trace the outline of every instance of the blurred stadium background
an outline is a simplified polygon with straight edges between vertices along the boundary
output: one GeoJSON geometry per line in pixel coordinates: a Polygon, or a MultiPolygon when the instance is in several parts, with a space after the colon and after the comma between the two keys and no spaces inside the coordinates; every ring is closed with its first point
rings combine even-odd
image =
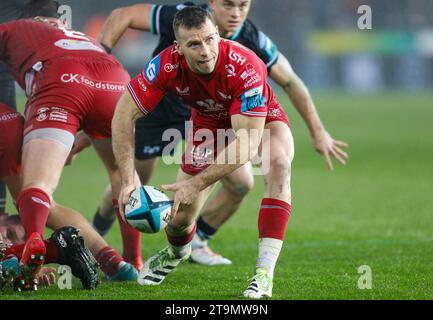
{"type": "MultiPolygon", "coordinates": [[[[431,0],[269,0],[254,0],[252,6],[250,16],[255,23],[276,42],[279,48],[289,59],[295,69],[312,89],[330,89],[341,88],[357,92],[371,92],[389,89],[423,90],[433,86],[433,4],[431,0]],[[357,11],[360,5],[368,5],[372,8],[373,30],[359,30],[357,22],[360,16],[357,11]]],[[[113,8],[138,3],[133,0],[109,0],[101,2],[97,0],[66,0],[62,2],[72,7],[72,23],[74,28],[96,37],[100,30],[106,16],[113,8]]],[[[147,33],[129,32],[114,52],[134,75],[143,66],[143,57],[149,58],[158,38],[147,33]]],[[[180,2],[155,0],[156,4],[175,4],[180,2]]]]}

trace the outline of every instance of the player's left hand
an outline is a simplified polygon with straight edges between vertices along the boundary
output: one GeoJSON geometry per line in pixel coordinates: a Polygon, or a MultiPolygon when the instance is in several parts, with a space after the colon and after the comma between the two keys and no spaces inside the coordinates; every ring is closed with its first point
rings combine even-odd
{"type": "Polygon", "coordinates": [[[189,180],[184,180],[177,182],[173,184],[165,185],[160,185],[163,190],[175,192],[174,197],[174,201],[172,206],[171,217],[173,218],[177,213],[178,209],[180,205],[191,205],[195,201],[197,197],[200,192],[200,187],[196,184],[194,179],[187,179],[189,180]]]}
{"type": "Polygon", "coordinates": [[[345,165],[347,160],[349,157],[347,153],[340,148],[346,148],[349,146],[346,142],[335,140],[332,137],[327,131],[324,131],[320,134],[314,136],[313,141],[316,151],[323,155],[326,164],[329,170],[333,172],[333,164],[331,158],[332,157],[338,161],[341,165],[345,165]]]}

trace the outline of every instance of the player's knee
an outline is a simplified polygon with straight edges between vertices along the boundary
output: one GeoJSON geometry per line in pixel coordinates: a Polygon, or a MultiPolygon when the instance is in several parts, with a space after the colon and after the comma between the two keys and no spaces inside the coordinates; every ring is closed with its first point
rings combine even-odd
{"type": "Polygon", "coordinates": [[[179,235],[184,234],[186,230],[190,229],[190,227],[194,224],[195,220],[187,219],[189,218],[185,217],[180,219],[179,218],[171,220],[169,224],[167,225],[166,230],[167,233],[173,235],[179,235]]]}
{"type": "Polygon", "coordinates": [[[242,180],[235,183],[234,184],[231,188],[233,190],[231,190],[233,195],[240,198],[244,198],[252,189],[254,185],[254,180],[252,176],[248,176],[243,179],[242,180]]]}
{"type": "Polygon", "coordinates": [[[271,160],[270,168],[272,173],[273,178],[280,178],[285,179],[290,173],[291,167],[291,163],[289,157],[275,157],[275,158],[271,160]]]}
{"type": "Polygon", "coordinates": [[[254,186],[254,177],[250,174],[244,174],[240,176],[237,176],[237,178],[225,179],[223,181],[223,188],[227,189],[226,190],[226,193],[230,195],[232,198],[236,198],[240,201],[245,197],[254,186]]]}

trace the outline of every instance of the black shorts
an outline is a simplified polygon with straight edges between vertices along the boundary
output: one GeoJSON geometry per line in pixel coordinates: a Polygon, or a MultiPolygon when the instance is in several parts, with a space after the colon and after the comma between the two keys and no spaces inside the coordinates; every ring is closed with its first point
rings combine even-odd
{"type": "Polygon", "coordinates": [[[137,120],[135,128],[135,158],[139,160],[145,160],[165,155],[173,155],[176,145],[183,139],[185,139],[188,122],[190,120],[191,110],[189,106],[185,105],[176,97],[168,93],[161,102],[151,113],[144,117],[137,120]]]}

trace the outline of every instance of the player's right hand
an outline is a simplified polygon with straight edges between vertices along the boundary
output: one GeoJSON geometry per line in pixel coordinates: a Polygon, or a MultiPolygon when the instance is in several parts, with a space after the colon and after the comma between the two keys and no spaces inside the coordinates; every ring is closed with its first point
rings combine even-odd
{"type": "Polygon", "coordinates": [[[121,214],[122,219],[126,222],[124,215],[125,215],[125,205],[129,203],[129,199],[131,194],[136,188],[137,186],[133,185],[122,185],[118,201],[119,205],[119,209],[121,214]]]}

